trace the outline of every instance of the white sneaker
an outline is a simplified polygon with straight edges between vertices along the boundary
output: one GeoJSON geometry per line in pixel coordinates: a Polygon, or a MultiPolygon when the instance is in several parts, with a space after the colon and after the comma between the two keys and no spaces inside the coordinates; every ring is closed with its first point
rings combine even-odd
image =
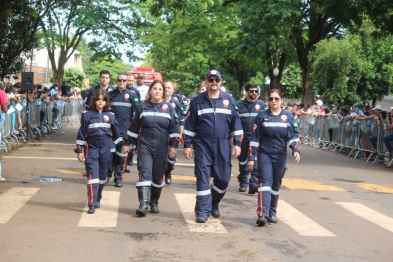
{"type": "Polygon", "coordinates": [[[0,182],[2,182],[6,181],[6,178],[5,178],[1,176],[0,177],[0,182]]]}

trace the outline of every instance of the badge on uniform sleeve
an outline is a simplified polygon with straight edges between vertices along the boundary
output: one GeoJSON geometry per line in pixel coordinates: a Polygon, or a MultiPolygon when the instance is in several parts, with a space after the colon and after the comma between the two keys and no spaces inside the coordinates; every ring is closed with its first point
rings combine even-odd
{"type": "Polygon", "coordinates": [[[162,108],[163,112],[167,112],[166,111],[168,107],[168,105],[167,104],[163,104],[162,108]]]}
{"type": "Polygon", "coordinates": [[[175,108],[176,108],[176,104],[174,103],[172,103],[172,107],[175,108]]]}
{"type": "Polygon", "coordinates": [[[125,94],[125,100],[128,100],[130,96],[128,95],[130,94],[125,94]]]}
{"type": "Polygon", "coordinates": [[[287,119],[287,116],[286,115],[282,115],[281,117],[282,123],[286,123],[287,119]]]}
{"type": "Polygon", "coordinates": [[[255,110],[258,112],[260,109],[260,105],[258,104],[255,105],[255,110]]]}
{"type": "Polygon", "coordinates": [[[103,118],[103,120],[106,124],[109,120],[109,116],[108,115],[104,115],[103,118]]]}
{"type": "Polygon", "coordinates": [[[224,108],[228,108],[229,104],[229,101],[228,100],[224,100],[223,102],[224,106],[224,108]]]}

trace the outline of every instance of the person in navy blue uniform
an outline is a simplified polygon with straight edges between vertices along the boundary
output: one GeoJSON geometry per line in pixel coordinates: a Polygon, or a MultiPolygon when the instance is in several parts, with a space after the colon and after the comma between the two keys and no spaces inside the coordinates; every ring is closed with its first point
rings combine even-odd
{"type": "Polygon", "coordinates": [[[175,100],[179,101],[182,107],[182,112],[183,118],[187,113],[187,106],[185,102],[185,96],[178,93],[177,94],[178,87],[176,83],[175,82],[171,82],[173,85],[174,90],[173,95],[172,95],[175,100]]]}
{"type": "MultiPolygon", "coordinates": [[[[178,100],[174,98],[173,93],[174,95],[174,86],[172,82],[166,82],[164,83],[165,95],[165,100],[171,103],[172,106],[175,110],[176,115],[178,116],[179,122],[179,129],[181,135],[182,133],[184,128],[184,124],[183,109],[181,104],[178,100]]],[[[174,166],[177,160],[176,158],[172,158],[168,157],[167,162],[167,168],[165,172],[165,183],[169,185],[172,181],[171,172],[174,168],[174,166]]]]}
{"type": "Polygon", "coordinates": [[[164,100],[164,85],[159,79],[152,82],[149,88],[146,100],[136,109],[135,116],[129,128],[122,152],[125,153],[130,151],[130,144],[133,149],[138,141],[138,150],[137,165],[139,177],[136,186],[138,191],[139,207],[136,211],[137,216],[146,216],[149,204],[151,213],[159,213],[158,202],[162,189],[165,184],[163,180],[165,170],[167,169],[167,158],[176,158],[177,154],[177,149],[180,138],[178,120],[174,109],[170,103],[164,100]]]}
{"type": "MultiPolygon", "coordinates": [[[[136,97],[134,101],[135,103],[135,108],[137,108],[141,102],[142,102],[140,93],[138,89],[134,86],[135,78],[131,71],[128,71],[127,74],[127,86],[126,86],[130,91],[135,93],[136,97]]],[[[133,151],[131,150],[128,154],[128,165],[133,165],[133,151]]]]}
{"type": "Polygon", "coordinates": [[[110,85],[109,86],[110,78],[110,72],[107,70],[102,70],[100,73],[99,80],[100,84],[95,86],[90,89],[86,97],[86,99],[85,103],[86,109],[88,109],[90,102],[95,91],[99,89],[103,89],[109,92],[115,89],[116,88],[110,85]]]}
{"type": "Polygon", "coordinates": [[[240,154],[240,145],[243,132],[238,112],[236,107],[236,103],[230,94],[220,91],[220,86],[222,82],[220,71],[215,70],[211,70],[206,75],[205,79],[207,91],[198,95],[192,99],[190,105],[185,121],[185,125],[183,134],[184,144],[184,156],[189,160],[192,156],[191,146],[194,145],[195,155],[195,173],[197,181],[197,186],[195,211],[197,223],[205,223],[210,215],[216,218],[220,217],[219,204],[224,196],[231,178],[231,148],[230,139],[233,138],[234,149],[233,153],[237,158],[240,154]],[[210,187],[210,178],[213,177],[213,183],[210,187]]]}
{"type": "Polygon", "coordinates": [[[81,125],[78,132],[76,144],[77,148],[74,150],[77,155],[77,159],[81,162],[85,161],[85,167],[87,175],[87,186],[88,204],[89,208],[88,213],[92,215],[95,211],[95,208],[99,208],[102,195],[103,188],[106,181],[112,140],[114,141],[119,151],[120,151],[123,144],[123,140],[118,131],[113,113],[109,111],[109,101],[107,93],[103,89],[99,89],[94,93],[89,106],[89,110],[82,114],[81,121],[81,125]]]}
{"type": "Polygon", "coordinates": [[[287,155],[287,144],[292,149],[292,153],[295,158],[295,162],[300,162],[299,137],[299,128],[294,119],[292,113],[282,109],[283,97],[281,91],[277,89],[271,89],[268,95],[269,109],[261,112],[256,117],[253,128],[249,151],[248,165],[250,170],[253,169],[255,158],[257,155],[258,167],[258,173],[260,181],[258,191],[258,205],[257,210],[258,218],[256,222],[259,226],[264,226],[267,221],[271,223],[277,223],[276,212],[281,184],[286,169],[287,155]]]}
{"type": "Polygon", "coordinates": [[[250,171],[247,164],[249,143],[252,135],[252,130],[255,119],[259,112],[265,110],[265,103],[258,99],[259,93],[257,85],[251,82],[248,82],[245,87],[245,99],[237,102],[237,108],[238,108],[244,134],[241,146],[241,153],[238,158],[239,162],[239,169],[240,173],[237,178],[239,182],[239,192],[246,192],[248,185],[249,187],[248,194],[255,194],[258,190],[258,186],[259,180],[258,175],[257,164],[255,163],[253,170],[250,171]],[[250,172],[250,180],[247,179],[250,172]]]}
{"type": "MultiPolygon", "coordinates": [[[[108,92],[111,110],[114,114],[119,132],[124,139],[127,135],[127,131],[130,125],[133,118],[135,107],[135,103],[136,95],[132,92],[126,88],[127,78],[126,73],[119,73],[116,80],[117,82],[117,88],[109,92],[108,92]]],[[[127,155],[117,150],[113,153],[112,157],[115,169],[114,172],[114,181],[116,187],[122,187],[122,183],[125,171],[129,173],[131,171],[126,169],[127,163],[127,155]]],[[[112,173],[108,174],[108,179],[110,179],[112,173]]],[[[112,146],[112,150],[114,150],[114,146],[112,146]]]]}

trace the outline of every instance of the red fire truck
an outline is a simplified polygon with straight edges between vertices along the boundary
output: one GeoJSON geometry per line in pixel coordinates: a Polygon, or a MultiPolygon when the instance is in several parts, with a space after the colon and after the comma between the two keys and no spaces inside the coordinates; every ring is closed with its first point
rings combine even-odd
{"type": "Polygon", "coordinates": [[[148,86],[155,80],[158,80],[163,81],[163,78],[160,72],[156,72],[154,68],[145,68],[137,67],[131,70],[131,71],[135,78],[136,79],[139,73],[140,74],[144,74],[144,84],[148,86]]]}

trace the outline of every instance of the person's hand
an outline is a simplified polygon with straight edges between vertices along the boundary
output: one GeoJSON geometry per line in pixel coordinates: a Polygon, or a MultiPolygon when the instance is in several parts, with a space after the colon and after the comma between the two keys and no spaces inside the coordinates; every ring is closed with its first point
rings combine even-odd
{"type": "Polygon", "coordinates": [[[173,158],[175,158],[177,155],[177,148],[170,148],[168,152],[168,157],[173,158]]]}
{"type": "Polygon", "coordinates": [[[254,162],[255,161],[249,160],[248,162],[248,166],[249,170],[253,170],[254,162]]]}
{"type": "Polygon", "coordinates": [[[122,154],[125,154],[130,152],[131,151],[131,147],[126,145],[123,145],[121,150],[122,154]]]}
{"type": "Polygon", "coordinates": [[[237,158],[239,156],[241,152],[241,148],[238,146],[234,146],[233,149],[232,154],[236,154],[235,155],[237,158]]]}
{"type": "Polygon", "coordinates": [[[83,162],[85,160],[84,155],[83,153],[78,153],[77,156],[77,158],[79,162],[83,162]]]}
{"type": "Polygon", "coordinates": [[[230,138],[230,144],[233,145],[234,145],[234,141],[233,138],[230,138]]]}
{"type": "Polygon", "coordinates": [[[189,160],[192,156],[192,149],[190,148],[184,148],[183,153],[186,159],[189,160]]]}
{"type": "MultiPolygon", "coordinates": [[[[300,160],[300,153],[299,152],[295,152],[294,154],[295,160],[295,162],[299,162],[300,160]]],[[[252,170],[251,168],[250,170],[252,170]]]]}

